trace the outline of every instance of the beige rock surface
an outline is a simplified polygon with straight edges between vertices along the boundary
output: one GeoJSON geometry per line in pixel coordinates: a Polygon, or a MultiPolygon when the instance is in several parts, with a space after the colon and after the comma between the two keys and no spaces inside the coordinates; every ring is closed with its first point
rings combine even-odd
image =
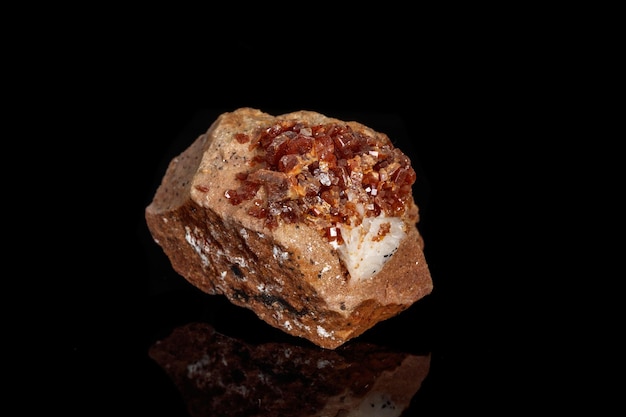
{"type": "MultiPolygon", "coordinates": [[[[320,224],[309,221],[285,221],[278,219],[273,226],[265,218],[249,214],[262,203],[281,194],[290,205],[293,201],[293,189],[286,190],[278,180],[260,187],[254,197],[233,205],[232,191],[242,187],[241,173],[251,174],[259,170],[259,147],[253,147],[255,138],[272,126],[292,120],[304,122],[309,126],[332,124],[348,125],[353,130],[387,144],[389,140],[386,136],[356,122],[346,122],[308,111],[273,116],[256,109],[242,108],[222,115],[181,154],[171,161],[150,205],[145,210],[147,225],[156,243],[161,246],[176,271],[191,283],[208,294],[222,294],[235,304],[252,310],[265,322],[292,335],[305,338],[321,347],[333,349],[358,336],[382,320],[395,316],[432,291],[433,283],[423,252],[423,240],[416,226],[419,220],[418,208],[411,197],[406,200],[405,209],[399,216],[399,239],[393,250],[384,254],[384,262],[376,273],[357,278],[351,274],[337,242],[329,242],[320,232],[320,224]]],[[[374,258],[366,251],[364,259],[374,258]]],[[[304,213],[302,218],[311,219],[310,214],[304,213]]]]}

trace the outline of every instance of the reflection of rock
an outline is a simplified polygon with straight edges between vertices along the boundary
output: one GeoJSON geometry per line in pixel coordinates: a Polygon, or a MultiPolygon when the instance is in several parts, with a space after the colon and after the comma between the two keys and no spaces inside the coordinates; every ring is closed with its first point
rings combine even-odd
{"type": "Polygon", "coordinates": [[[191,416],[313,416],[344,417],[368,416],[399,417],[408,405],[429,371],[430,355],[419,356],[394,351],[370,344],[358,343],[349,344],[334,350],[298,346],[285,343],[270,343],[251,345],[216,332],[209,324],[193,323],[175,329],[169,336],[151,346],[149,355],[171,378],[179,390],[191,416]]]}

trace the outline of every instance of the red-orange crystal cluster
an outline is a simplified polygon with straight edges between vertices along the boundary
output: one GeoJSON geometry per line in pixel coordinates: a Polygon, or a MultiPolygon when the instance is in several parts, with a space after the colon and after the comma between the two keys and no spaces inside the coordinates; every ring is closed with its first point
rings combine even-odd
{"type": "Polygon", "coordinates": [[[256,137],[249,138],[240,134],[235,139],[242,144],[249,143],[250,149],[257,149],[258,153],[252,161],[250,171],[239,173],[240,187],[226,191],[225,195],[233,205],[252,200],[248,213],[253,216],[265,219],[266,225],[271,228],[277,225],[279,219],[288,223],[303,221],[314,223],[325,233],[328,240],[337,240],[340,245],[342,240],[336,223],[358,226],[364,217],[377,216],[383,213],[388,216],[401,216],[412,196],[412,186],[417,177],[409,158],[384,135],[370,136],[353,130],[349,125],[332,123],[309,126],[301,122],[283,121],[260,130],[256,137]],[[265,188],[267,200],[255,198],[261,186],[265,188]]]}

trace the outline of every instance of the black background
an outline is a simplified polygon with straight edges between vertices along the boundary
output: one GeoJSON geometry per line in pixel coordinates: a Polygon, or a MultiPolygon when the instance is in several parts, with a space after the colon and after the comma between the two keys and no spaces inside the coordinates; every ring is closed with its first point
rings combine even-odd
{"type": "Polygon", "coordinates": [[[53,130],[57,136],[38,152],[59,155],[41,181],[53,183],[54,195],[47,197],[55,218],[46,234],[67,242],[50,248],[48,265],[64,278],[44,283],[41,295],[55,294],[54,305],[42,318],[46,325],[39,339],[51,344],[58,372],[67,376],[50,404],[81,416],[87,410],[124,411],[134,415],[175,415],[182,410],[175,388],[146,354],[150,345],[174,326],[210,316],[226,335],[257,338],[280,337],[250,315],[216,297],[203,296],[172,271],[163,253],[150,239],[143,216],[170,159],[185,149],[222,112],[246,106],[275,114],[304,109],[318,111],[332,117],[355,120],[388,134],[411,158],[418,174],[414,195],[421,210],[420,228],[435,287],[434,292],[397,317],[380,324],[363,335],[363,339],[413,352],[432,352],[431,372],[410,407],[421,415],[439,415],[455,409],[491,414],[531,408],[535,400],[550,397],[532,358],[547,347],[542,331],[530,324],[541,305],[536,277],[541,269],[525,244],[536,226],[531,215],[538,187],[527,166],[544,163],[535,153],[537,119],[545,118],[545,104],[537,105],[536,80],[546,74],[521,57],[529,52],[515,35],[503,39],[476,31],[470,36],[441,29],[425,32],[410,24],[399,29],[335,38],[306,40],[281,33],[262,36],[206,33],[206,42],[197,42],[196,34],[172,40],[165,31],[112,44],[100,39],[74,66],[71,93],[57,83],[51,90],[43,89],[39,120],[45,120],[37,136],[53,130]]]}

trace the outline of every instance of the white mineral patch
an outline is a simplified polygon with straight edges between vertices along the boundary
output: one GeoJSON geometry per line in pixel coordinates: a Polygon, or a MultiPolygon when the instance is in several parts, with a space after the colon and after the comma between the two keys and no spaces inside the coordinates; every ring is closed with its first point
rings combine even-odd
{"type": "Polygon", "coordinates": [[[246,261],[243,257],[239,257],[235,256],[237,257],[232,257],[232,260],[229,256],[229,259],[236,263],[240,266],[244,268],[248,268],[246,267],[248,266],[246,261]]]}
{"type": "Polygon", "coordinates": [[[352,227],[342,224],[336,225],[341,231],[341,235],[344,241],[342,245],[335,245],[344,264],[350,273],[350,277],[358,281],[372,277],[382,269],[384,265],[393,255],[406,235],[405,225],[401,218],[395,217],[386,217],[382,214],[377,217],[366,217],[358,227],[352,227]],[[380,227],[389,223],[389,232],[379,235],[380,227]]]}
{"type": "Polygon", "coordinates": [[[310,332],[310,326],[306,325],[305,325],[299,321],[295,319],[294,318],[293,322],[298,328],[303,329],[307,332],[310,332]]]}
{"type": "Polygon", "coordinates": [[[321,337],[326,337],[324,338],[332,337],[332,333],[330,333],[325,329],[322,327],[318,325],[317,328],[317,334],[321,337]]]}
{"type": "Polygon", "coordinates": [[[281,250],[281,248],[275,245],[274,245],[272,251],[273,249],[273,256],[277,261],[282,262],[288,259],[289,255],[290,254],[286,251],[281,250]]]}
{"type": "Polygon", "coordinates": [[[194,250],[200,257],[203,265],[208,266],[209,264],[209,260],[206,254],[208,250],[203,243],[201,238],[198,238],[194,235],[199,233],[197,227],[194,231],[195,234],[192,234],[190,228],[186,226],[185,229],[185,239],[187,243],[191,245],[194,250]]]}

